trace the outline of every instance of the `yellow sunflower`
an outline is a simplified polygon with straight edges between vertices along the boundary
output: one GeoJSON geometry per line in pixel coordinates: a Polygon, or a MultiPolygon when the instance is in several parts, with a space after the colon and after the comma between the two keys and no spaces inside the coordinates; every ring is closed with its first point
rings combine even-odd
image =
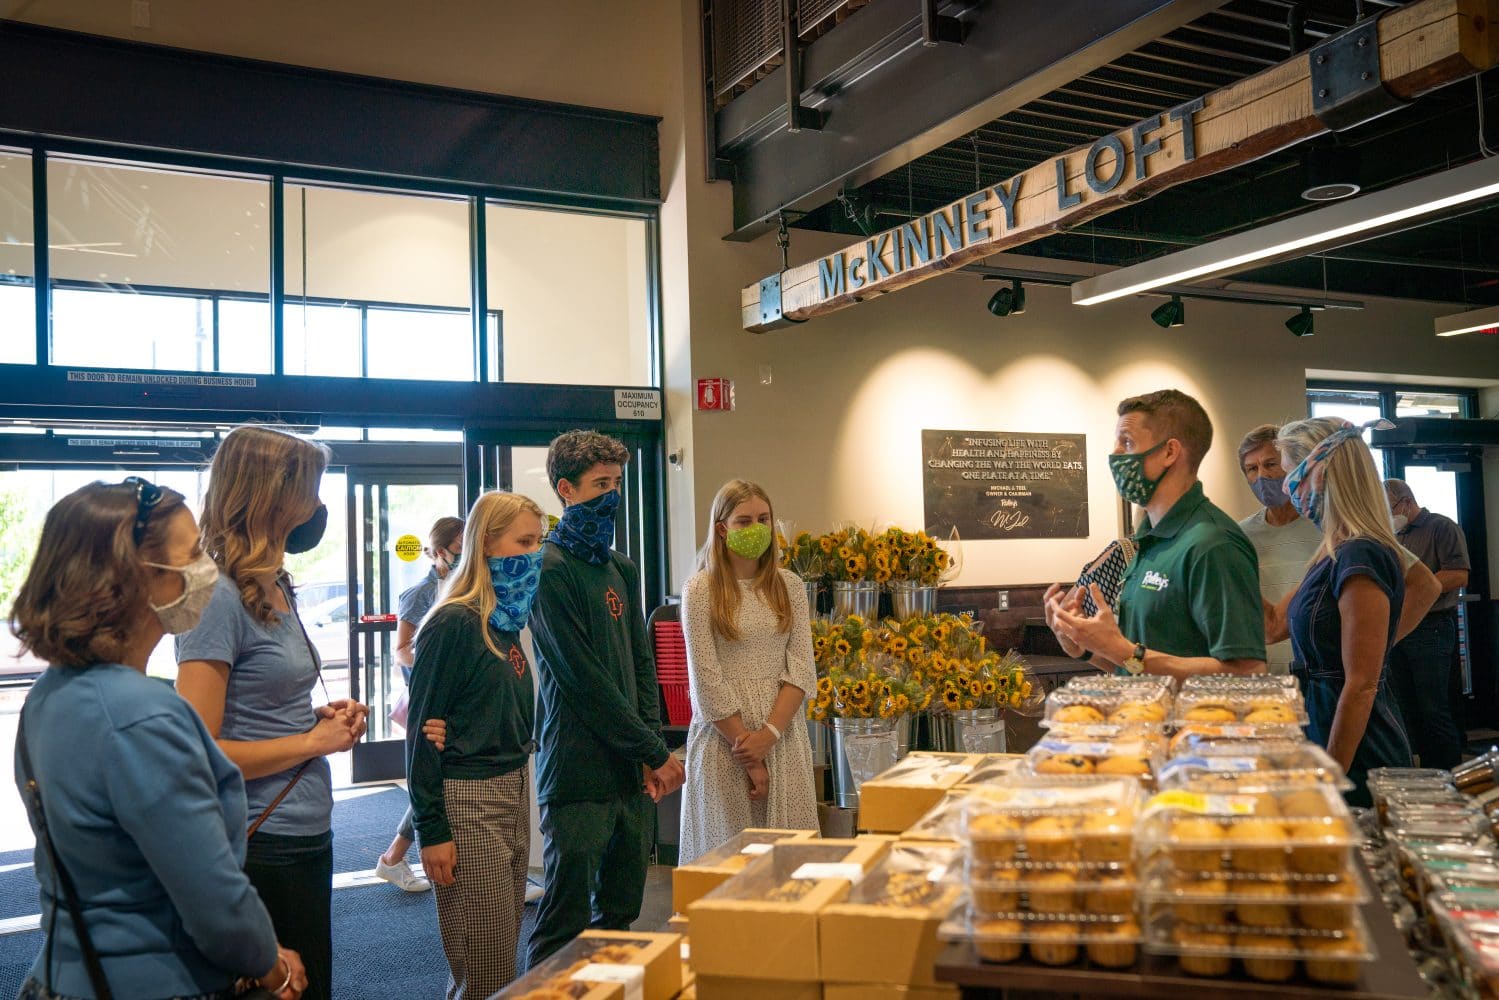
{"type": "Polygon", "coordinates": [[[943,701],[945,706],[950,709],[956,709],[961,704],[961,695],[956,689],[949,687],[943,691],[943,701]]]}
{"type": "Polygon", "coordinates": [[[832,683],[829,677],[819,677],[816,683],[817,690],[819,695],[824,696],[831,694],[832,690],[832,683]]]}

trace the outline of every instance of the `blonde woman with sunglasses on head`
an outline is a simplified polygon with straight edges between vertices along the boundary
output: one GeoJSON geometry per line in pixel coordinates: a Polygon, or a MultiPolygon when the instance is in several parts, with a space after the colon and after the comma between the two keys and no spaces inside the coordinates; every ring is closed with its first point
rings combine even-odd
{"type": "Polygon", "coordinates": [[[241,426],[227,435],[213,457],[201,524],[203,547],[221,571],[200,625],[177,638],[178,692],[196,709],[221,749],[243,771],[252,822],[245,869],[268,909],[281,940],[301,953],[309,974],[308,997],[325,1000],[331,995],[332,789],[328,754],[349,750],[365,732],[367,707],[345,698],[314,709],[312,695],[321,685],[320,665],[298,617],[290,578],[283,566],[285,554],[310,551],[320,542],[328,515],[317,494],[328,456],[323,446],[266,426],[241,426]]]}

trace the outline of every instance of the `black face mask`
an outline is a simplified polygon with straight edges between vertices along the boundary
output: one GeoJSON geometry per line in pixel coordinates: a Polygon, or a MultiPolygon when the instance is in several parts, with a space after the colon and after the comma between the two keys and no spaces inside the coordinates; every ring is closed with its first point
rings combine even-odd
{"type": "Polygon", "coordinates": [[[310,518],[294,528],[290,533],[285,544],[285,552],[292,554],[300,554],[316,548],[321,541],[326,529],[328,518],[328,511],[326,505],[321,504],[310,518]]]}

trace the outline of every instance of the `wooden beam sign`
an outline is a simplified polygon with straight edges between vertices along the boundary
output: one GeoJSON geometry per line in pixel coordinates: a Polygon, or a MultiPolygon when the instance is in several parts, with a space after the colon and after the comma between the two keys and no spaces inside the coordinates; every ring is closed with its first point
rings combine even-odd
{"type": "Polygon", "coordinates": [[[1499,15],[1499,0],[1420,0],[1386,13],[1359,38],[1334,39],[1232,85],[1074,149],[930,213],[820,259],[800,265],[741,290],[742,326],[756,333],[782,328],[907,286],[1097,217],[1175,186],[1240,166],[1329,130],[1388,111],[1392,100],[1406,101],[1499,65],[1499,31],[1491,30],[1491,18],[1499,15]],[[1328,107],[1341,86],[1353,91],[1340,107],[1328,107]],[[1367,59],[1365,71],[1348,70],[1348,59],[1367,59]],[[1377,72],[1371,43],[1377,36],[1377,72]],[[1328,79],[1334,65],[1342,75],[1328,79]]]}

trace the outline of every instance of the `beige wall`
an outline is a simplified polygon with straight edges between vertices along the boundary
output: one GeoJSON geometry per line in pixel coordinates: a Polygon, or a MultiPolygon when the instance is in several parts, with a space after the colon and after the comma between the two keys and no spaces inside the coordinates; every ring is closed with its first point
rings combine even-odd
{"type": "MultiPolygon", "coordinates": [[[[1366,311],[1319,314],[1317,336],[1298,342],[1281,327],[1288,310],[1190,301],[1186,327],[1163,332],[1147,318],[1154,299],[1074,309],[1062,289],[1031,287],[1027,315],[996,321],[982,307],[994,286],[954,274],[783,332],[755,337],[739,329],[738,288],[775,270],[777,250],[769,238],[747,245],[720,241],[730,226],[729,187],[703,181],[696,0],[577,0],[544,5],[455,0],[420,10],[421,31],[411,30],[416,9],[387,0],[272,0],[252,5],[220,0],[152,0],[153,29],[131,29],[124,0],[31,0],[0,4],[6,16],[192,48],[660,115],[663,171],[662,258],[668,450],[682,452],[684,466],[669,472],[673,584],[685,579],[704,510],[720,482],[738,474],[766,484],[781,514],[815,530],[840,520],[918,524],[921,518],[919,432],[922,427],[1085,433],[1088,443],[1092,537],[1078,542],[975,542],[965,546],[964,585],[1019,584],[1068,576],[1115,531],[1117,506],[1104,462],[1119,397],[1171,385],[1201,397],[1214,420],[1219,438],[1202,471],[1209,494],[1237,516],[1255,505],[1234,467],[1237,434],[1257,422],[1302,414],[1307,369],[1459,377],[1476,383],[1499,379],[1499,358],[1481,338],[1434,339],[1429,324],[1438,307],[1371,301],[1366,311]],[[691,379],[708,375],[735,379],[739,408],[731,414],[692,414],[691,379]],[[771,367],[771,385],[760,384],[760,365],[771,367]]],[[[808,260],[841,242],[796,234],[792,262],[808,260]]]]}

